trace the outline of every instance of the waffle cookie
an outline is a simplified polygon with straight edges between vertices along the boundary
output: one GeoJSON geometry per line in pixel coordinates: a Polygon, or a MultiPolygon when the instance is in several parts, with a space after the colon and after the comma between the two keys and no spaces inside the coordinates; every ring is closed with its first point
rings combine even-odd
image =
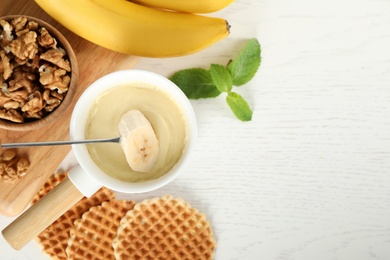
{"type": "MultiPolygon", "coordinates": [[[[42,247],[44,252],[48,254],[53,259],[67,259],[66,252],[65,253],[69,237],[69,232],[72,227],[75,220],[81,217],[83,213],[87,211],[92,207],[100,204],[104,201],[108,201],[114,199],[115,195],[113,192],[106,188],[102,188],[89,198],[84,197],[83,199],[78,202],[70,209],[37,236],[36,240],[42,247]]],[[[33,199],[33,203],[35,203],[45,195],[57,185],[65,178],[66,174],[56,174],[49,179],[38,194],[33,199]]]]}
{"type": "Polygon", "coordinates": [[[181,199],[167,195],[160,198],[155,198],[139,203],[121,219],[117,234],[113,242],[114,253],[116,259],[178,259],[182,260],[189,259],[213,259],[214,251],[216,244],[212,230],[204,214],[199,213],[196,209],[192,208],[188,203],[181,199]]]}
{"type": "Polygon", "coordinates": [[[86,259],[93,260],[97,259],[106,260],[115,259],[114,255],[114,251],[112,247],[112,242],[116,234],[121,218],[130,210],[134,207],[135,202],[122,200],[113,200],[108,202],[103,202],[100,206],[91,207],[88,211],[83,214],[81,219],[77,219],[74,223],[74,227],[70,231],[70,237],[66,251],[69,260],[79,259],[82,260],[86,259]]]}
{"type": "Polygon", "coordinates": [[[55,174],[48,179],[44,185],[37,194],[33,197],[32,204],[34,204],[44,196],[50,191],[64,179],[67,175],[66,173],[58,173],[56,174],[55,174]]]}

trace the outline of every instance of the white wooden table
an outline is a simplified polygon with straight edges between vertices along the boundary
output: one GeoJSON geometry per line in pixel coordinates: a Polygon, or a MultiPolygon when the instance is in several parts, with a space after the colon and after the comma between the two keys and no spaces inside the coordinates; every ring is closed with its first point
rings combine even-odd
{"type": "MultiPolygon", "coordinates": [[[[154,196],[168,193],[183,198],[208,215],[218,242],[215,258],[219,260],[233,259],[324,260],[345,259],[349,260],[390,259],[390,0],[335,0],[323,1],[301,0],[237,0],[229,8],[214,14],[227,18],[232,26],[230,37],[206,50],[190,56],[167,59],[141,59],[137,68],[153,71],[168,76],[176,70],[194,67],[208,68],[209,63],[226,63],[239,52],[248,38],[257,37],[262,45],[262,65],[254,80],[236,90],[246,98],[254,111],[253,122],[243,123],[234,118],[226,104],[223,96],[213,100],[192,101],[198,121],[198,141],[191,163],[185,172],[171,184],[157,191],[130,197],[138,201],[154,196]]],[[[18,252],[13,250],[0,237],[0,259],[48,259],[34,241],[18,252]]],[[[71,153],[60,167],[67,169],[75,163],[71,153]]],[[[13,218],[0,217],[0,229],[4,228],[13,218]]]]}

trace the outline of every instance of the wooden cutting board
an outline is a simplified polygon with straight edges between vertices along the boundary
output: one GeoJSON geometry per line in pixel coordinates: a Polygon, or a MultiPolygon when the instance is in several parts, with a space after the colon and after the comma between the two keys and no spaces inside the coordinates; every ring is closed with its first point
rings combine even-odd
{"type": "MultiPolygon", "coordinates": [[[[98,78],[110,72],[122,69],[129,69],[135,66],[137,58],[135,57],[118,53],[102,48],[79,37],[66,29],[49,16],[32,0],[1,0],[0,16],[19,14],[27,15],[42,19],[57,28],[67,39],[73,48],[77,58],[79,67],[79,78],[75,95],[70,107],[65,112],[57,121],[34,131],[22,132],[12,131],[0,129],[0,142],[6,143],[11,142],[45,141],[54,140],[69,140],[69,126],[71,114],[74,106],[77,100],[84,90],[94,81],[98,78]]],[[[12,184],[0,182],[0,214],[8,216],[13,216],[22,212],[29,204],[33,197],[39,190],[48,178],[55,170],[70,150],[71,146],[59,146],[55,147],[45,147],[21,148],[16,151],[23,156],[27,156],[31,164],[27,175],[20,180],[12,184]]]]}

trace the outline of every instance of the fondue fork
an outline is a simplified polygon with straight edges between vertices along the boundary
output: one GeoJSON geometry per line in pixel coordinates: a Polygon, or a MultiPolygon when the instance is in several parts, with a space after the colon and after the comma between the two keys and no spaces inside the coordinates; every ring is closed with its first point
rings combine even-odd
{"type": "Polygon", "coordinates": [[[0,144],[0,147],[5,148],[17,148],[21,147],[42,146],[47,146],[68,145],[79,144],[100,143],[120,143],[121,137],[115,137],[113,138],[97,139],[81,140],[61,141],[55,141],[39,142],[35,142],[15,143],[4,143],[0,144]]]}

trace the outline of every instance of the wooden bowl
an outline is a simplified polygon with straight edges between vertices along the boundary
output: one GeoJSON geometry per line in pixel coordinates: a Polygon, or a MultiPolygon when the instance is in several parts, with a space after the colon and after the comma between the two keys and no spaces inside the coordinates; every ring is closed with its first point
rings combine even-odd
{"type": "Polygon", "coordinates": [[[66,52],[66,56],[69,61],[71,69],[70,76],[71,80],[68,89],[64,98],[58,107],[40,119],[37,119],[33,121],[18,123],[3,119],[0,119],[0,128],[16,131],[28,131],[37,129],[42,127],[50,123],[52,123],[64,113],[68,109],[69,105],[74,97],[75,89],[78,79],[78,66],[76,57],[74,52],[71,46],[64,36],[55,28],[46,22],[36,18],[30,16],[22,15],[7,15],[0,18],[9,22],[14,19],[22,16],[27,18],[28,21],[34,21],[38,23],[39,27],[45,27],[51,36],[55,38],[57,42],[57,46],[62,47],[66,52]]]}

